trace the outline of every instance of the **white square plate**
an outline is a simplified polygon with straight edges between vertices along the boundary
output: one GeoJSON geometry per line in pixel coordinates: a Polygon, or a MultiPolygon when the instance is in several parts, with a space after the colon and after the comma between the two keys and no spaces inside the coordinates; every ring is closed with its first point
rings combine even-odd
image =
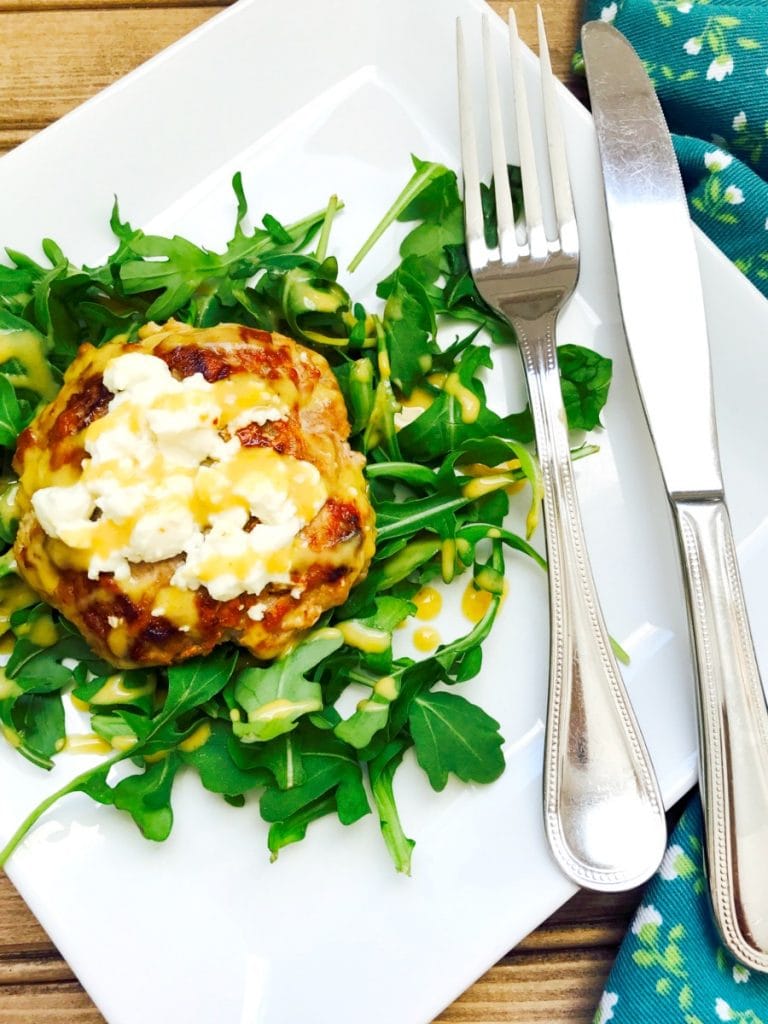
{"type": "MultiPolygon", "coordinates": [[[[168,842],[157,847],[141,839],[132,823],[78,794],[52,810],[11,861],[11,877],[111,1024],[394,1024],[426,1023],[574,891],[552,863],[543,835],[540,799],[547,650],[546,582],[542,573],[517,558],[502,619],[486,648],[484,673],[464,689],[502,723],[509,767],[500,781],[489,787],[451,786],[435,795],[411,762],[402,768],[397,787],[406,831],[417,839],[412,879],[395,875],[371,815],[348,830],[326,819],[270,866],[258,809],[235,810],[182,777],[175,793],[176,826],[168,842]]],[[[97,261],[112,245],[107,226],[113,193],[133,224],[178,232],[213,246],[225,240],[232,221],[231,175],[242,169],[252,211],[290,219],[321,206],[336,191],[347,204],[332,243],[342,262],[350,257],[410,174],[409,153],[458,166],[453,35],[456,14],[478,20],[480,0],[390,0],[383,2],[244,0],[0,161],[0,242],[35,253],[43,236],[52,235],[74,260],[97,261]]],[[[684,792],[696,778],[693,692],[682,591],[666,504],[623,345],[590,116],[561,90],[584,253],[579,289],[563,320],[560,338],[590,345],[614,358],[614,383],[599,454],[576,465],[586,527],[609,628],[633,656],[625,676],[668,803],[684,792]]],[[[702,236],[698,236],[711,333],[724,465],[759,655],[768,663],[768,476],[763,469],[768,429],[763,391],[768,375],[768,308],[762,298],[702,236]]],[[[87,765],[83,758],[67,758],[47,777],[5,748],[0,751],[0,838],[4,841],[32,805],[87,765]]],[[[396,260],[395,230],[380,243],[349,285],[363,299],[396,260]]],[[[497,353],[492,393],[519,406],[522,392],[515,351],[497,353]]],[[[538,65],[528,56],[526,72],[534,85],[538,65]]]]}

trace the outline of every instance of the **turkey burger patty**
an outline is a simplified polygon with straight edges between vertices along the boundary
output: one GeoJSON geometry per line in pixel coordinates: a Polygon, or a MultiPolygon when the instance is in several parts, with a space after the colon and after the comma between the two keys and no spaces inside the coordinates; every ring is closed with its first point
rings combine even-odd
{"type": "Polygon", "coordinates": [[[61,391],[20,437],[14,463],[20,478],[21,521],[14,548],[19,572],[34,589],[79,628],[95,652],[119,667],[166,664],[208,652],[223,640],[238,643],[263,660],[277,657],[327,609],[343,603],[352,585],[365,576],[374,551],[374,520],[363,475],[364,458],[350,449],[347,412],[334,375],[323,357],[286,337],[236,325],[199,329],[173,322],[143,328],[136,343],[117,338],[98,349],[84,344],[66,373],[61,391]]]}

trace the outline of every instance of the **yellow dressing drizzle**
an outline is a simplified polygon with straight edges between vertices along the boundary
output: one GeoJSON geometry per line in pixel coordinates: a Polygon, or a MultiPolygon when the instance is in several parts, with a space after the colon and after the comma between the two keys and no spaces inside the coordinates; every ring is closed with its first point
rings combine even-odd
{"type": "Polygon", "coordinates": [[[22,692],[21,688],[16,684],[14,680],[8,678],[2,668],[0,668],[0,700],[4,700],[8,698],[19,696],[22,692]]]}
{"type": "Polygon", "coordinates": [[[418,651],[426,653],[435,650],[439,645],[441,641],[440,635],[436,629],[427,626],[416,629],[413,635],[413,642],[414,646],[418,651]]]}
{"type": "Polygon", "coordinates": [[[340,631],[346,644],[350,646],[361,650],[367,653],[383,653],[389,649],[391,638],[388,632],[373,628],[355,620],[337,623],[334,627],[340,631]]]}
{"type": "Polygon", "coordinates": [[[113,749],[124,752],[133,748],[137,742],[136,737],[125,735],[117,735],[112,738],[110,742],[113,749]]]}
{"type": "Polygon", "coordinates": [[[67,737],[63,747],[66,752],[78,754],[105,754],[110,753],[112,747],[102,738],[92,733],[90,734],[72,734],[67,737]]]}
{"type": "Polygon", "coordinates": [[[5,374],[15,387],[29,389],[36,392],[45,400],[52,400],[58,389],[42,350],[41,339],[35,332],[20,330],[18,331],[0,331],[0,365],[14,359],[23,365],[24,372],[10,373],[5,374]]]}
{"type": "Polygon", "coordinates": [[[171,751],[168,749],[163,749],[152,753],[143,755],[144,761],[149,764],[154,764],[159,762],[168,757],[171,751]]]}
{"type": "Polygon", "coordinates": [[[14,611],[35,603],[38,599],[36,593],[20,578],[11,574],[0,579],[0,634],[7,632],[10,627],[9,620],[14,611]]]}
{"type": "Polygon", "coordinates": [[[398,695],[398,689],[397,682],[393,676],[389,675],[378,678],[373,688],[373,693],[389,701],[393,701],[398,695]]]}
{"type": "Polygon", "coordinates": [[[449,583],[453,580],[456,569],[456,542],[450,539],[442,541],[441,550],[441,569],[443,581],[449,583]]]}
{"type": "Polygon", "coordinates": [[[411,599],[417,608],[415,615],[416,618],[427,621],[434,619],[439,615],[442,608],[443,599],[439,591],[430,586],[425,586],[411,599]]]}
{"type": "Polygon", "coordinates": [[[472,391],[462,384],[457,373],[453,372],[449,374],[443,385],[443,390],[458,401],[461,409],[461,417],[463,422],[467,424],[476,422],[480,412],[480,401],[472,391]]]}
{"type": "Polygon", "coordinates": [[[0,726],[0,731],[6,740],[12,747],[17,748],[21,745],[21,738],[17,732],[4,724],[0,726]]]}
{"type": "Polygon", "coordinates": [[[401,406],[408,408],[413,407],[423,409],[427,409],[433,404],[435,396],[424,389],[416,387],[412,391],[409,397],[403,397],[399,399],[401,406]]]}
{"type": "Polygon", "coordinates": [[[391,375],[391,367],[388,353],[384,348],[378,352],[378,360],[379,372],[382,378],[388,380],[391,375]]]}
{"type": "Polygon", "coordinates": [[[204,745],[210,737],[211,733],[211,726],[209,722],[203,722],[185,739],[178,744],[179,750],[189,753],[196,751],[204,745]]]}
{"type": "Polygon", "coordinates": [[[39,647],[50,647],[59,640],[59,632],[50,615],[44,614],[31,621],[15,628],[16,635],[25,637],[39,647]]]}
{"type": "Polygon", "coordinates": [[[138,697],[152,694],[154,690],[154,684],[147,683],[142,686],[129,688],[125,686],[123,673],[116,673],[108,678],[102,687],[90,698],[90,703],[94,705],[108,705],[124,703],[138,697]]]}
{"type": "Polygon", "coordinates": [[[278,698],[259,707],[256,711],[249,714],[249,721],[267,722],[282,718],[288,714],[311,712],[317,710],[321,707],[320,703],[309,699],[302,701],[292,701],[285,698],[278,698]]]}
{"type": "MultiPolygon", "coordinates": [[[[488,610],[494,595],[489,592],[477,588],[471,580],[465,589],[462,599],[461,606],[464,616],[472,623],[477,623],[482,619],[488,610]]],[[[508,591],[508,585],[505,579],[503,586],[502,604],[508,591]]]]}
{"type": "Polygon", "coordinates": [[[479,477],[474,478],[467,483],[463,485],[462,490],[463,496],[471,500],[474,500],[493,492],[511,486],[507,477],[494,475],[495,476],[479,477]]]}
{"type": "Polygon", "coordinates": [[[462,612],[467,619],[472,623],[476,623],[480,621],[486,613],[490,605],[492,598],[491,592],[477,589],[471,581],[466,588],[463,595],[461,604],[462,612]]]}

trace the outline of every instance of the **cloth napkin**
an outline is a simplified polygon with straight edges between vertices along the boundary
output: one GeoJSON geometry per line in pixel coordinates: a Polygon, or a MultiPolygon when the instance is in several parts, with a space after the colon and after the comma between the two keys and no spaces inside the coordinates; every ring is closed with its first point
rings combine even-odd
{"type": "MultiPolygon", "coordinates": [[[[597,0],[585,0],[584,20],[600,19],[613,22],[638,51],[655,86],[671,131],[688,197],[692,219],[752,282],[768,297],[768,0],[597,0]]],[[[583,60],[578,50],[574,58],[575,70],[583,71],[583,60]]]]}
{"type": "MultiPolygon", "coordinates": [[[[768,297],[768,0],[585,0],[584,20],[600,19],[613,22],[637,49],[654,83],[670,127],[689,202],[691,217],[745,275],[768,297]]],[[[674,831],[658,874],[648,884],[640,907],[619,952],[594,1017],[594,1024],[642,1024],[706,1024],[729,1021],[739,1024],[768,1024],[768,977],[740,966],[724,949],[713,924],[703,866],[703,821],[698,795],[693,797],[674,831]]],[[[583,60],[578,50],[573,60],[576,70],[583,70],[583,60]]]]}

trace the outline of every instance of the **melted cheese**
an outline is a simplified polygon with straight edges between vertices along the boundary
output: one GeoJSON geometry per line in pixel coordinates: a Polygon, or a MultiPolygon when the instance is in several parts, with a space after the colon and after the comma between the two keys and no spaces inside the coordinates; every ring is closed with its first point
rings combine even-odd
{"type": "Polygon", "coordinates": [[[204,585],[215,600],[229,600],[243,593],[258,594],[270,583],[290,583],[291,549],[295,537],[324,505],[328,493],[316,466],[268,448],[243,448],[235,432],[245,426],[283,419],[288,411],[279,396],[271,391],[267,382],[244,373],[210,383],[199,373],[177,381],[163,360],[141,351],[125,353],[106,364],[103,381],[113,397],[105,414],[86,428],[83,444],[87,454],[76,482],[40,488],[31,497],[38,521],[48,536],[85,557],[88,577],[96,580],[100,573],[112,573],[118,581],[131,578],[131,563],[152,563],[182,557],[171,581],[172,587],[194,591],[204,585]]]}

